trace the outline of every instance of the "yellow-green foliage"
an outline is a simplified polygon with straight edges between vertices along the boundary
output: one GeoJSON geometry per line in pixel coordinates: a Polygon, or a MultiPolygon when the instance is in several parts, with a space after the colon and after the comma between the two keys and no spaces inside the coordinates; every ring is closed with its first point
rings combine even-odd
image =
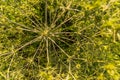
{"type": "Polygon", "coordinates": [[[120,23],[120,0],[0,0],[0,80],[120,80],[120,23]]]}

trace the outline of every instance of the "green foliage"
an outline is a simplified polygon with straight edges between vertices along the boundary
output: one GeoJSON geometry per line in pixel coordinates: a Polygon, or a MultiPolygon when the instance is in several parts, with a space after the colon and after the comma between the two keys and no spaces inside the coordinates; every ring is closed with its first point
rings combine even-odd
{"type": "Polygon", "coordinates": [[[119,52],[120,46],[120,1],[118,0],[0,0],[0,80],[119,80],[120,78],[120,50],[119,52]]]}

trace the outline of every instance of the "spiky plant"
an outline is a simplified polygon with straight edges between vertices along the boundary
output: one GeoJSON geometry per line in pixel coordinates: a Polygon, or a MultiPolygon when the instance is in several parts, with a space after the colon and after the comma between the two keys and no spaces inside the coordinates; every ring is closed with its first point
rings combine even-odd
{"type": "Polygon", "coordinates": [[[0,79],[3,80],[88,80],[86,79],[95,80],[102,80],[106,79],[107,80],[114,79],[119,80],[119,63],[120,65],[119,56],[119,10],[119,6],[120,2],[117,0],[96,0],[98,1],[92,0],[93,1],[87,0],[1,0],[0,3],[0,79]]]}
{"type": "MultiPolygon", "coordinates": [[[[23,66],[23,71],[25,68],[25,72],[30,66],[33,68],[37,69],[38,68],[44,67],[48,68],[52,66],[58,69],[58,72],[61,72],[61,70],[64,70],[71,66],[65,64],[70,64],[70,59],[75,56],[69,51],[70,47],[75,44],[77,40],[76,35],[77,35],[81,32],[78,32],[76,25],[78,21],[78,19],[83,17],[83,15],[80,11],[78,6],[74,4],[75,2],[71,0],[69,1],[60,0],[62,1],[54,0],[55,1],[46,0],[37,0],[32,2],[28,0],[29,1],[18,1],[16,2],[12,1],[8,1],[7,6],[8,4],[10,8],[16,12],[14,12],[10,11],[11,14],[9,15],[5,13],[7,8],[1,12],[1,17],[7,22],[4,22],[8,24],[11,26],[7,26],[11,29],[11,28],[15,31],[9,31],[11,32],[7,34],[12,34],[7,37],[9,40],[7,41],[13,41],[13,44],[11,49],[2,53],[1,56],[9,56],[10,54],[10,63],[8,68],[7,79],[9,79],[10,73],[11,75],[10,71],[13,67],[15,65],[14,62],[18,59],[16,58],[20,59],[20,57],[24,60],[26,64],[22,64],[23,66]],[[62,68],[61,65],[65,65],[64,69],[59,69],[62,68]],[[19,18],[20,14],[22,16],[19,18]],[[12,4],[12,5],[10,4],[11,2],[12,4]],[[16,42],[17,40],[17,44],[16,42]]],[[[25,73],[30,75],[28,75],[30,78],[31,73],[25,73]]],[[[71,74],[72,75],[70,71],[70,67],[69,69],[69,74],[71,74]]],[[[32,72],[33,74],[35,73],[33,72],[32,72]]],[[[57,74],[56,72],[55,76],[57,74]]],[[[29,69],[32,70],[31,68],[29,69]]],[[[39,73],[39,68],[38,70],[39,73]]]]}

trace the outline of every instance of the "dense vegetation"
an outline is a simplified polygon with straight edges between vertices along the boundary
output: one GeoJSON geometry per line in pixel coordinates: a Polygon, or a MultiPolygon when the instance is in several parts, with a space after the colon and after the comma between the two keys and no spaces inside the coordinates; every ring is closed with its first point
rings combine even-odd
{"type": "Polygon", "coordinates": [[[0,80],[120,80],[120,0],[0,0],[0,80]]]}

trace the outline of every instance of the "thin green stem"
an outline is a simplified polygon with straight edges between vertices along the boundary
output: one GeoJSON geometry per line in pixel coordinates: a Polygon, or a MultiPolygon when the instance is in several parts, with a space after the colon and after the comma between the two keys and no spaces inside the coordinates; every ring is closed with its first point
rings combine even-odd
{"type": "Polygon", "coordinates": [[[26,43],[19,48],[15,50],[17,51],[14,52],[16,52],[29,45],[34,43],[35,42],[40,41],[42,37],[43,36],[40,36],[26,43]]]}
{"type": "Polygon", "coordinates": [[[64,54],[68,57],[70,56],[57,44],[54,40],[49,37],[47,38],[52,41],[64,54]]]}
{"type": "Polygon", "coordinates": [[[48,41],[48,37],[46,40],[46,46],[47,58],[47,65],[48,67],[50,62],[49,59],[49,50],[48,41]]]}
{"type": "Polygon", "coordinates": [[[43,45],[41,45],[43,41],[43,39],[42,39],[39,44],[38,48],[36,50],[34,55],[33,56],[33,60],[40,49],[40,47],[43,45]]]}

